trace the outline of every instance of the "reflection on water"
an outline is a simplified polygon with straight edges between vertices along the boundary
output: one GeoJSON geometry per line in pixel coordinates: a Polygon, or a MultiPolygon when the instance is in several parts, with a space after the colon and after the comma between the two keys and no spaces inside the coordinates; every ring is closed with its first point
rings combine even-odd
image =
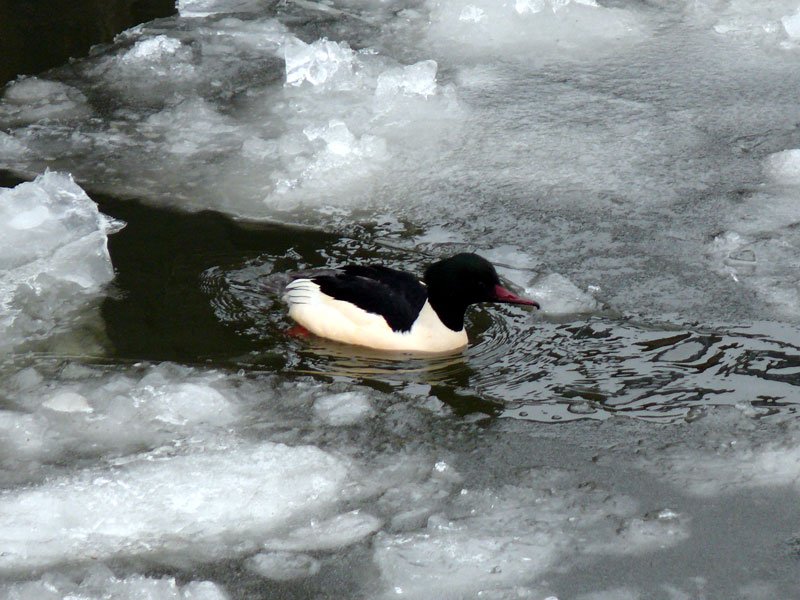
{"type": "Polygon", "coordinates": [[[629,321],[592,318],[583,323],[562,325],[543,324],[539,325],[541,340],[533,354],[539,371],[533,378],[521,372],[502,383],[487,382],[485,389],[504,396],[508,405],[503,415],[539,420],[549,415],[548,421],[587,417],[602,418],[615,412],[653,420],[667,421],[689,416],[695,411],[711,405],[749,403],[758,410],[795,412],[800,398],[800,345],[800,331],[795,327],[778,328],[774,323],[756,323],[729,330],[673,330],[649,327],[629,321]],[[553,403],[563,410],[551,413],[553,403]]]}
{"type": "Polygon", "coordinates": [[[103,202],[104,210],[129,223],[125,229],[111,238],[110,247],[117,274],[118,293],[104,302],[103,315],[117,360],[168,360],[248,371],[281,372],[289,377],[310,375],[322,381],[358,381],[383,391],[398,391],[424,402],[432,398],[450,406],[457,414],[477,413],[549,422],[583,419],[603,419],[618,413],[659,422],[691,417],[712,404],[745,404],[760,412],[795,413],[800,402],[800,330],[795,326],[764,322],[724,327],[645,323],[609,314],[582,315],[572,320],[548,321],[535,311],[509,306],[481,306],[471,309],[467,321],[472,344],[464,352],[443,356],[393,356],[316,339],[288,335],[291,324],[279,294],[291,271],[336,266],[350,260],[374,260],[420,272],[433,256],[418,256],[371,242],[367,231],[358,239],[278,226],[240,224],[215,213],[184,214],[127,203],[121,206],[103,202]],[[152,258],[146,265],[140,262],[144,247],[152,258]]]}

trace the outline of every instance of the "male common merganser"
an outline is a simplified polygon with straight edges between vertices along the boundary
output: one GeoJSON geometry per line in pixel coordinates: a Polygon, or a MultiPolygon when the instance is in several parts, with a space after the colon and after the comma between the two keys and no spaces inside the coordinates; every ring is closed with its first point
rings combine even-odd
{"type": "Polygon", "coordinates": [[[462,253],[433,264],[425,271],[422,282],[412,274],[378,265],[365,266],[352,265],[304,278],[296,279],[286,286],[283,298],[289,304],[289,316],[312,334],[337,341],[381,350],[438,353],[451,351],[466,347],[468,340],[464,325],[465,313],[469,305],[482,302],[512,303],[539,307],[537,302],[519,297],[503,287],[492,264],[476,254],[462,253]]]}

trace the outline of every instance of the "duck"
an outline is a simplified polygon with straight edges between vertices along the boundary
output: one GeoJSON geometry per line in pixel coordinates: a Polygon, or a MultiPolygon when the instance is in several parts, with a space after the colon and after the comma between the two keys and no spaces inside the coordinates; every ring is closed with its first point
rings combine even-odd
{"type": "Polygon", "coordinates": [[[425,271],[421,280],[411,273],[376,264],[362,265],[353,264],[296,278],[285,287],[283,298],[287,304],[289,317],[305,330],[319,337],[347,344],[385,351],[438,354],[461,350],[469,344],[464,322],[469,305],[486,302],[517,304],[540,308],[539,302],[518,296],[502,286],[495,268],[488,260],[474,253],[461,253],[431,264],[425,271]]]}

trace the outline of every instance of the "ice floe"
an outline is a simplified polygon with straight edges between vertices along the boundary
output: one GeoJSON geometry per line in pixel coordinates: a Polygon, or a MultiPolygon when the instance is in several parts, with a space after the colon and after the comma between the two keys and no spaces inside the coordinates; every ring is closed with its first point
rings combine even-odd
{"type": "Polygon", "coordinates": [[[709,253],[720,270],[754,291],[772,311],[782,318],[795,319],[800,313],[800,273],[785,270],[782,266],[792,262],[800,236],[796,231],[800,218],[800,151],[792,149],[770,154],[764,161],[764,170],[772,185],[747,197],[739,207],[728,216],[728,225],[732,228],[716,236],[709,246],[709,253]]]}
{"type": "Polygon", "coordinates": [[[786,433],[777,440],[760,434],[753,417],[765,414],[767,409],[753,409],[742,405],[738,407],[713,411],[703,417],[698,425],[706,434],[698,439],[694,436],[681,447],[671,446],[658,452],[648,452],[642,462],[648,470],[657,469],[661,476],[688,493],[702,497],[714,497],[725,494],[734,494],[743,490],[787,488],[800,493],[800,434],[795,423],[786,420],[783,429],[786,433]]]}
{"type": "Polygon", "coordinates": [[[36,581],[0,584],[0,590],[8,600],[63,600],[67,598],[114,598],[114,600],[139,600],[143,598],[150,600],[228,600],[229,596],[225,592],[223,588],[209,581],[193,581],[180,585],[171,577],[158,578],[141,575],[134,575],[127,577],[118,577],[107,567],[101,563],[94,565],[82,573],[74,573],[69,575],[58,573],[46,573],[36,581]]]}
{"type": "Polygon", "coordinates": [[[209,581],[193,581],[180,585],[171,577],[156,578],[137,575],[118,577],[108,568],[101,564],[95,564],[84,573],[68,575],[55,572],[45,574],[37,580],[28,582],[0,584],[0,591],[7,600],[64,600],[68,598],[78,598],[90,600],[109,598],[117,600],[229,600],[228,596],[222,587],[209,581]]]}
{"type": "Polygon", "coordinates": [[[9,84],[4,91],[2,104],[0,104],[0,119],[7,126],[17,126],[54,120],[68,120],[86,118],[92,116],[86,96],[79,90],[67,84],[36,77],[22,77],[9,84]]]}
{"type": "Polygon", "coordinates": [[[100,296],[114,274],[107,246],[107,236],[121,228],[122,224],[101,214],[96,205],[69,175],[48,172],[29,183],[23,183],[12,189],[0,189],[0,333],[0,349],[9,349],[22,343],[44,338],[60,328],[65,328],[71,320],[100,296]]]}
{"type": "Polygon", "coordinates": [[[200,21],[180,33],[140,28],[121,35],[116,46],[78,65],[84,90],[105,89],[113,96],[110,120],[91,119],[92,110],[83,93],[59,83],[24,79],[7,88],[0,110],[0,126],[15,128],[3,138],[4,154],[25,173],[42,164],[70,169],[77,178],[90,178],[98,188],[175,204],[188,209],[217,208],[240,216],[263,217],[294,208],[313,198],[313,208],[341,201],[376,184],[371,178],[399,163],[411,148],[436,147],[438,135],[456,126],[460,110],[451,87],[437,82],[437,64],[433,59],[403,64],[372,49],[353,50],[347,42],[322,38],[307,43],[275,19],[240,20],[231,16],[212,22],[200,21]],[[29,97],[40,97],[44,113],[31,112],[29,97]],[[66,104],[69,96],[80,97],[66,104]]]}
{"type": "Polygon", "coordinates": [[[294,530],[282,537],[265,541],[264,546],[268,550],[303,552],[310,551],[333,550],[347,546],[360,541],[377,531],[382,526],[382,521],[374,516],[357,510],[336,516],[323,521],[314,521],[309,525],[294,530]]]}
{"type": "Polygon", "coordinates": [[[604,52],[622,39],[635,39],[641,35],[643,24],[636,14],[626,9],[605,7],[592,0],[517,0],[513,2],[493,2],[489,0],[429,0],[430,24],[428,35],[435,47],[443,52],[456,52],[474,57],[484,57],[498,54],[515,59],[528,60],[556,59],[575,53],[604,52]]]}
{"type": "Polygon", "coordinates": [[[612,494],[592,486],[576,486],[567,472],[536,470],[525,475],[517,485],[508,485],[496,490],[462,489],[444,512],[431,516],[422,531],[405,534],[379,534],[375,542],[374,558],[386,587],[385,597],[427,598],[433,596],[444,598],[472,597],[498,589],[511,589],[536,582],[542,574],[556,567],[565,568],[565,560],[579,560],[577,555],[591,555],[595,553],[636,553],[674,545],[689,536],[686,520],[667,518],[646,519],[636,516],[636,503],[630,498],[612,494]]]}
{"type": "Polygon", "coordinates": [[[280,581],[288,581],[316,575],[320,569],[320,562],[308,554],[278,551],[272,552],[262,552],[247,559],[245,565],[251,571],[265,578],[280,581]]]}
{"type": "Polygon", "coordinates": [[[319,514],[334,505],[347,475],[347,463],[314,447],[263,443],[249,444],[149,460],[145,458],[114,468],[93,468],[24,489],[7,490],[0,495],[0,538],[5,551],[0,559],[0,570],[7,572],[27,570],[59,564],[139,555],[171,557],[183,563],[232,557],[257,546],[266,536],[310,515],[319,514]]]}
{"type": "Polygon", "coordinates": [[[692,11],[712,20],[714,32],[722,35],[755,39],[761,38],[774,40],[785,48],[796,48],[800,35],[800,4],[795,0],[782,0],[766,3],[755,3],[744,0],[728,0],[724,2],[714,2],[705,0],[692,4],[692,11]]]}

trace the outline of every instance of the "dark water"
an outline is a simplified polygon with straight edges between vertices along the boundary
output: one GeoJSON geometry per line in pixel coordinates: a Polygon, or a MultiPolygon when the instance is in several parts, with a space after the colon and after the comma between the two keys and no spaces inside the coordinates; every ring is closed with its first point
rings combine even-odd
{"type": "Polygon", "coordinates": [[[710,406],[748,403],[769,413],[795,414],[800,402],[800,333],[795,326],[764,322],[733,325],[646,322],[609,312],[555,319],[515,307],[476,307],[469,314],[468,329],[473,342],[466,352],[437,358],[388,355],[314,339],[293,337],[280,295],[287,273],[308,268],[333,267],[352,260],[373,261],[420,270],[433,256],[407,254],[381,242],[380,232],[360,227],[343,234],[269,224],[241,222],[212,211],[190,214],[94,194],[103,212],[128,223],[125,229],[111,237],[108,245],[117,274],[111,295],[102,303],[102,315],[112,348],[111,358],[123,361],[168,361],[294,376],[312,375],[323,381],[362,382],[383,391],[403,391],[420,397],[435,396],[461,414],[477,413],[550,422],[590,418],[603,420],[616,413],[663,422],[686,418],[710,406]]]}
{"type": "Polygon", "coordinates": [[[0,0],[0,86],[20,74],[35,74],[49,68],[59,66],[71,58],[78,58],[86,55],[92,45],[110,42],[116,34],[137,24],[173,14],[176,8],[172,0],[51,0],[46,1],[26,0],[0,0]]]}
{"type": "MultiPolygon", "coordinates": [[[[324,231],[273,224],[239,221],[212,211],[189,213],[93,193],[102,211],[128,224],[108,241],[116,276],[110,293],[100,310],[110,345],[110,361],[167,361],[297,377],[311,375],[322,381],[362,382],[382,391],[399,391],[423,398],[433,396],[451,406],[458,414],[477,413],[549,422],[605,418],[617,414],[664,422],[687,418],[709,407],[746,403],[768,414],[796,414],[800,400],[800,331],[796,325],[767,322],[728,324],[654,322],[609,312],[550,318],[514,306],[474,307],[467,317],[471,346],[460,354],[432,358],[381,354],[312,338],[289,336],[290,323],[279,295],[289,273],[303,269],[338,266],[350,261],[375,261],[420,272],[436,256],[424,250],[411,254],[379,228],[354,226],[347,232],[324,231]]],[[[21,181],[7,173],[0,184],[9,187],[21,181]]]]}

